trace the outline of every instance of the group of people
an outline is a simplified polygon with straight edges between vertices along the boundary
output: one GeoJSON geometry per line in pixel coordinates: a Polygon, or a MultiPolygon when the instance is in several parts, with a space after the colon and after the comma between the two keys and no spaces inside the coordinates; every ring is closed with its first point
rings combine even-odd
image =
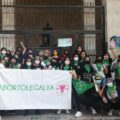
{"type": "MultiPolygon", "coordinates": [[[[92,63],[91,64],[91,59],[89,55],[87,55],[86,51],[80,46],[79,45],[75,51],[74,51],[73,55],[70,55],[68,50],[66,50],[61,54],[60,55],[57,49],[55,49],[51,52],[48,50],[41,51],[37,54],[36,55],[32,49],[28,49],[27,50],[23,43],[24,42],[20,42],[21,47],[18,47],[15,52],[14,50],[11,51],[4,47],[0,50],[0,68],[3,69],[7,68],[10,69],[30,69],[51,70],[61,70],[74,71],[74,74],[72,71],[71,73],[73,76],[73,80],[81,81],[81,80],[86,82],[89,83],[94,84],[94,87],[91,88],[79,96],[76,91],[73,84],[72,89],[72,100],[75,102],[71,102],[77,111],[75,115],[75,117],[80,117],[82,114],[81,104],[82,104],[91,110],[93,114],[94,114],[98,113],[102,111],[107,111],[108,115],[112,115],[112,109],[116,109],[119,110],[120,108],[120,56],[117,56],[114,60],[111,58],[109,53],[107,52],[102,56],[97,56],[94,62],[92,63]]],[[[58,110],[57,113],[60,114],[62,110],[58,110]]],[[[66,113],[69,113],[69,110],[66,110],[66,113]]]]}

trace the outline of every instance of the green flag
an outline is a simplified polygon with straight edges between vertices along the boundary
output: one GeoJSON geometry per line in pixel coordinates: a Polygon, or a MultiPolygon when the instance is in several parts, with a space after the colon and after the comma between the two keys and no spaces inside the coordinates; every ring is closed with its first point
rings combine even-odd
{"type": "Polygon", "coordinates": [[[75,78],[72,82],[75,89],[77,93],[77,95],[80,95],[84,93],[88,90],[94,86],[94,84],[90,83],[80,80],[75,80],[75,78]]]}

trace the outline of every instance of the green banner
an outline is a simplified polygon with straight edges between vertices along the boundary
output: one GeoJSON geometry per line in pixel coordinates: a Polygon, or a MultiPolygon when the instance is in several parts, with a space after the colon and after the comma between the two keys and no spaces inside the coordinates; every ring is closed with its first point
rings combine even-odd
{"type": "Polygon", "coordinates": [[[77,93],[77,95],[80,95],[84,93],[88,90],[94,86],[94,84],[86,82],[81,80],[77,80],[73,79],[72,82],[75,89],[77,93]]]}

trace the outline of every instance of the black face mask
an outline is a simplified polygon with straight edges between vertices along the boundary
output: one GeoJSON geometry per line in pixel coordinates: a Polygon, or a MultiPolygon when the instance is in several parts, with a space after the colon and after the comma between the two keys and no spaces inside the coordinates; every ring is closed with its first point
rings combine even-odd
{"type": "Polygon", "coordinates": [[[90,64],[90,61],[86,61],[83,63],[87,64],[90,64]]]}
{"type": "Polygon", "coordinates": [[[102,59],[98,59],[97,61],[98,63],[102,63],[102,59]]]}
{"type": "Polygon", "coordinates": [[[48,59],[48,56],[44,56],[44,59],[48,59]]]}
{"type": "Polygon", "coordinates": [[[53,66],[56,66],[57,64],[57,62],[51,62],[52,67],[53,66]]]}

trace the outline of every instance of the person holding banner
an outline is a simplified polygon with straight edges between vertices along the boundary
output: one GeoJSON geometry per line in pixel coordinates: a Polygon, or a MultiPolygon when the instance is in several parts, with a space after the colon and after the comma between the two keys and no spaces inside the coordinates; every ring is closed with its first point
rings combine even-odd
{"type": "Polygon", "coordinates": [[[42,70],[43,68],[42,64],[41,66],[41,61],[39,56],[35,56],[35,59],[33,61],[33,69],[38,69],[42,70]]]}
{"type": "MultiPolygon", "coordinates": [[[[69,58],[67,57],[64,61],[62,66],[62,70],[70,71],[70,74],[72,74],[71,70],[72,70],[71,62],[69,58]]],[[[69,114],[71,112],[69,110],[65,110],[66,114],[69,114]]],[[[62,110],[58,110],[57,113],[57,114],[61,114],[62,110]]]]}
{"type": "Polygon", "coordinates": [[[72,69],[75,70],[76,73],[79,79],[80,76],[80,70],[81,68],[79,56],[78,54],[74,54],[73,56],[72,69]]]}
{"type": "Polygon", "coordinates": [[[51,61],[52,70],[57,70],[61,67],[59,65],[59,60],[54,58],[52,58],[51,61]]]}
{"type": "Polygon", "coordinates": [[[29,58],[25,59],[25,61],[23,65],[22,64],[22,69],[33,69],[32,59],[28,57],[29,58]]]}
{"type": "Polygon", "coordinates": [[[4,65],[1,59],[0,61],[0,69],[5,69],[5,63],[4,65]]]}
{"type": "Polygon", "coordinates": [[[4,46],[2,49],[1,47],[0,55],[0,59],[2,59],[6,56],[7,50],[4,46]]]}
{"type": "Polygon", "coordinates": [[[19,63],[15,57],[12,57],[10,61],[9,67],[13,69],[20,69],[21,68],[21,64],[19,63]]]}

